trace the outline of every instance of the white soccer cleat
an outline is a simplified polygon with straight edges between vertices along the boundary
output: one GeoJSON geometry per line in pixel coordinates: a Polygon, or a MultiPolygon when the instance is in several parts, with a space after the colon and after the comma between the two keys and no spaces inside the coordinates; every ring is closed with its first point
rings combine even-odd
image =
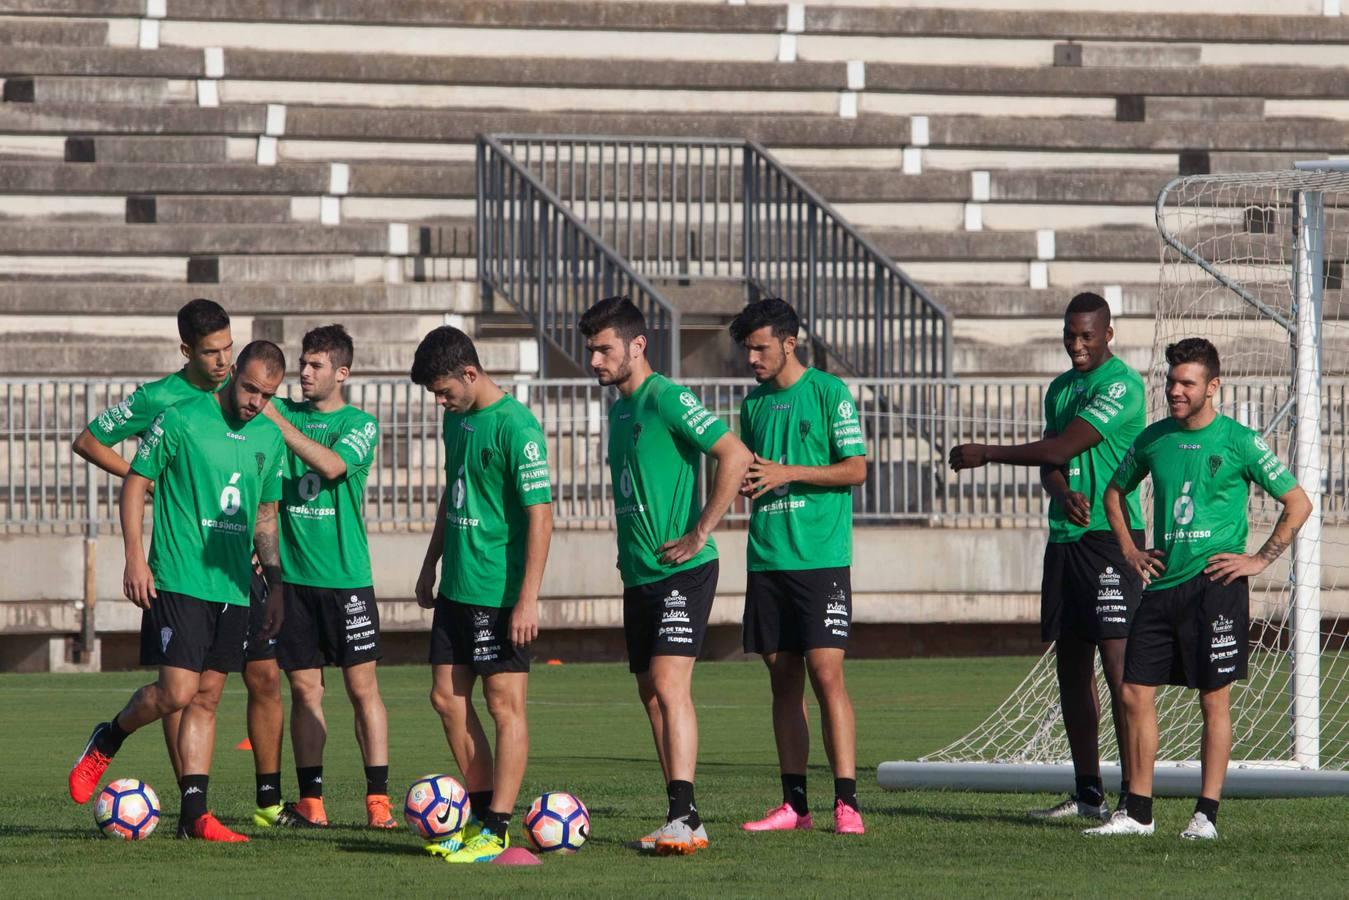
{"type": "Polygon", "coordinates": [[[1080,817],[1107,821],[1110,815],[1108,808],[1104,803],[1098,806],[1080,801],[1075,795],[1071,795],[1062,802],[1050,808],[1033,810],[1028,813],[1030,817],[1040,819],[1058,819],[1074,817],[1080,817]]]}
{"type": "Polygon", "coordinates": [[[1084,830],[1082,834],[1092,836],[1137,835],[1152,835],[1155,830],[1155,821],[1146,825],[1131,818],[1126,811],[1121,810],[1115,812],[1105,824],[1084,830]]]}
{"type": "Polygon", "coordinates": [[[1215,824],[1202,812],[1195,812],[1185,830],[1181,833],[1180,838],[1188,840],[1216,840],[1218,836],[1215,824]]]}

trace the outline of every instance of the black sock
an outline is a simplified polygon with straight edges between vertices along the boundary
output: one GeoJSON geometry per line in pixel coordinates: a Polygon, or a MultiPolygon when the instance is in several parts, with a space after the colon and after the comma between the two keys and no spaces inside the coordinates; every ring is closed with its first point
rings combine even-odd
{"type": "Polygon", "coordinates": [[[809,810],[806,789],[806,774],[781,774],[784,803],[789,804],[798,816],[805,816],[809,810]]]}
{"type": "Polygon", "coordinates": [[[199,818],[207,813],[207,793],[210,775],[202,774],[184,775],[179,781],[181,796],[179,824],[179,834],[191,833],[191,828],[199,818]]]}
{"type": "Polygon", "coordinates": [[[94,741],[94,749],[111,759],[120,750],[123,743],[130,733],[122,729],[118,722],[117,714],[110,721],[107,728],[100,729],[94,741]]]}
{"type": "Polygon", "coordinates": [[[479,817],[484,830],[491,831],[493,835],[500,837],[505,836],[508,830],[512,816],[511,812],[497,812],[489,808],[479,817]]]}
{"type": "Polygon", "coordinates": [[[694,802],[694,787],[692,782],[677,780],[673,780],[668,783],[667,794],[669,804],[667,814],[667,821],[685,818],[690,828],[699,828],[702,823],[694,802]]]}
{"type": "Polygon", "coordinates": [[[490,809],[493,794],[492,790],[468,792],[470,810],[473,816],[477,818],[480,822],[484,821],[484,817],[490,809]]]}
{"type": "Polygon", "coordinates": [[[387,764],[382,766],[365,766],[364,770],[367,784],[366,795],[388,795],[388,777],[389,768],[387,764]]]}
{"type": "Polygon", "coordinates": [[[281,801],[281,775],[279,771],[275,773],[255,774],[256,790],[256,804],[260,809],[278,805],[281,801]]]}
{"type": "Polygon", "coordinates": [[[1127,798],[1130,792],[1129,789],[1129,781],[1124,778],[1121,782],[1120,793],[1122,803],[1126,797],[1127,798]]]}
{"type": "Polygon", "coordinates": [[[310,767],[297,767],[296,771],[301,798],[316,798],[321,799],[323,795],[323,765],[310,767]]]}
{"type": "Polygon", "coordinates": [[[841,801],[854,810],[860,811],[856,794],[856,778],[834,778],[836,801],[841,801]]]}
{"type": "Polygon", "coordinates": [[[1218,812],[1220,801],[1200,796],[1197,801],[1195,808],[1195,813],[1203,813],[1208,819],[1212,823],[1216,825],[1216,820],[1218,812]]]}
{"type": "Polygon", "coordinates": [[[1153,819],[1152,805],[1153,797],[1130,793],[1127,798],[1126,809],[1128,816],[1141,824],[1146,825],[1152,823],[1153,819]]]}
{"type": "Polygon", "coordinates": [[[1076,781],[1076,798],[1081,802],[1093,806],[1101,806],[1104,802],[1104,787],[1102,779],[1098,776],[1077,776],[1076,781]]]}

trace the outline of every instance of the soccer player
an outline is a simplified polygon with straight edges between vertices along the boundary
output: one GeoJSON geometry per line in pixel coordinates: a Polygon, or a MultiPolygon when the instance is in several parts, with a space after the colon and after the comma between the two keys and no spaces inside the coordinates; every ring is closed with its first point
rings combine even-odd
{"type": "Polygon", "coordinates": [[[301,403],[276,397],[264,412],[281,431],[287,447],[279,520],[286,612],[276,655],[291,685],[291,723],[300,801],[257,813],[257,825],[327,826],[323,800],[323,753],[327,735],[323,708],[323,665],[339,667],[355,714],[355,731],[365,767],[367,825],[378,828],[397,828],[388,797],[388,751],[387,714],[377,684],[376,661],[381,658],[379,626],[364,520],[365,484],[377,450],[379,429],[376,417],[345,403],[341,392],[353,362],[353,342],[341,324],[314,328],[303,337],[300,367],[301,403]]]}
{"type": "Polygon", "coordinates": [[[578,322],[598,384],[615,387],[620,395],[610,409],[608,454],[616,505],[618,564],[624,586],[623,621],[630,670],[636,677],[638,692],[649,719],[669,798],[665,823],[637,843],[660,854],[690,854],[709,844],[693,795],[697,752],[697,720],[691,694],[692,669],[702,644],[717,585],[719,555],[711,533],[735,498],[753,458],[747,447],[689,391],[653,371],[646,356],[647,328],[640,310],[625,296],[599,300],[578,322]],[[704,508],[698,509],[698,466],[703,453],[716,459],[717,471],[704,508]]]}
{"type": "Polygon", "coordinates": [[[1125,809],[1117,811],[1107,823],[1085,832],[1092,835],[1153,834],[1152,783],[1158,740],[1155,699],[1157,685],[1174,684],[1198,690],[1203,722],[1201,745],[1202,789],[1182,839],[1215,839],[1217,813],[1231,751],[1230,684],[1246,676],[1249,636],[1249,578],[1260,574],[1283,553],[1311,512],[1311,502],[1296,480],[1257,432],[1219,413],[1212,402],[1221,384],[1218,350],[1206,339],[1190,338],[1167,347],[1166,394],[1170,416],[1152,424],[1137,439],[1105,492],[1105,510],[1129,567],[1145,584],[1143,599],[1130,631],[1123,689],[1130,745],[1130,791],[1125,809]],[[1255,483],[1284,507],[1270,536],[1256,553],[1247,554],[1249,485],[1255,483]],[[1126,523],[1122,498],[1151,474],[1153,490],[1153,549],[1143,549],[1126,523]]]}
{"type": "MultiPolygon", "coordinates": [[[[1063,342],[1072,366],[1049,385],[1044,402],[1046,428],[1042,441],[1010,446],[967,444],[952,448],[949,464],[956,472],[994,462],[1041,467],[1041,480],[1051,500],[1041,595],[1041,640],[1055,641],[1055,657],[1063,718],[1075,774],[1075,791],[1059,805],[1030,813],[1037,818],[1089,817],[1104,820],[1109,814],[1099,763],[1099,711],[1093,659],[1098,651],[1110,695],[1122,774],[1120,807],[1130,790],[1127,729],[1121,698],[1126,644],[1132,619],[1141,599],[1142,584],[1126,561],[1105,517],[1103,498],[1108,481],[1145,423],[1145,392],[1142,377],[1110,352],[1113,331],[1109,306],[1095,293],[1080,293],[1070,301],[1064,316],[1063,342]]],[[[1141,544],[1143,520],[1136,491],[1130,490],[1122,500],[1127,525],[1141,544]]]]}
{"type": "Polygon", "coordinates": [[[807,673],[821,708],[821,721],[835,786],[834,819],[837,834],[864,834],[856,793],[854,711],[844,681],[843,665],[851,624],[852,486],[866,482],[865,443],[857,411],[847,387],[837,377],[803,366],[795,354],[800,321],[793,307],[778,298],[748,304],[729,326],[732,337],[744,349],[759,386],[742,401],[740,435],[755,456],[742,493],[754,499],[747,548],[748,569],[743,630],[744,651],[761,655],[768,667],[773,694],[773,725],[779,759],[784,802],[760,820],[743,823],[744,831],[810,830],[813,826],[805,789],[810,735],[803,702],[807,673]]]}
{"type": "Polygon", "coordinates": [[[89,801],[111,760],[129,734],[173,712],[183,711],[179,735],[181,807],[178,836],[209,841],[246,842],[247,838],[228,829],[209,812],[206,802],[215,731],[215,713],[227,673],[241,668],[248,627],[252,558],[255,549],[272,593],[261,638],[268,639],[280,629],[284,614],[275,503],[280,498],[284,444],[279,430],[259,414],[274,395],[285,374],[284,356],[274,344],[259,340],[246,346],[238,357],[232,382],[216,395],[206,393],[166,409],[150,424],[121,490],[121,515],[126,559],[124,594],[142,609],[141,664],[158,667],[158,680],[139,689],[115,717],[96,726],[69,776],[70,795],[78,804],[89,801]],[[148,563],[143,550],[143,519],[147,492],[152,482],[156,485],[153,532],[148,563]]]}
{"type": "MultiPolygon", "coordinates": [[[[130,437],[142,434],[161,412],[178,403],[220,390],[230,377],[233,346],[229,315],[218,303],[200,297],[185,304],[177,314],[180,350],[186,361],[184,368],[160,380],[140,385],[129,398],[98,415],[74,441],[74,452],[118,478],[125,478],[131,466],[113,447],[130,437]]],[[[255,761],[257,803],[259,810],[280,811],[280,766],[283,723],[279,670],[275,660],[276,640],[259,635],[266,621],[268,587],[257,569],[250,589],[249,628],[243,663],[244,679],[248,691],[247,726],[255,761]]],[[[162,718],[162,727],[175,777],[183,774],[178,746],[182,713],[179,709],[162,718]]]]}
{"type": "Polygon", "coordinates": [[[429,657],[433,670],[432,700],[469,793],[472,818],[460,832],[425,848],[452,863],[489,862],[509,846],[508,829],[528,757],[526,702],[531,643],[538,637],[539,594],[552,534],[551,486],[544,433],[534,414],[485,374],[471,339],[460,330],[446,325],[429,332],[417,348],[410,374],[412,381],[428,390],[445,411],[443,425],[447,482],[415,591],[420,606],[434,610],[429,657]],[[472,700],[474,685],[481,676],[486,707],[495,724],[495,758],[472,700]],[[437,590],[437,562],[442,570],[437,590]]]}

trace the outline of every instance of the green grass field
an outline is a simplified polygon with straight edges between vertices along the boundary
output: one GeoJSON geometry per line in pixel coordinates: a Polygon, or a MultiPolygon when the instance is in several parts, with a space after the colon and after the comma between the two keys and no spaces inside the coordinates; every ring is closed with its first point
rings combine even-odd
{"type": "MultiPolygon", "coordinates": [[[[1157,803],[1157,836],[1087,843],[1076,823],[1040,824],[1024,818],[1026,808],[1058,798],[1049,796],[880,791],[874,767],[886,759],[915,758],[964,733],[1000,701],[1028,668],[1030,659],[851,661],[847,670],[859,721],[859,793],[869,831],[863,838],[838,838],[828,831],[832,784],[818,740],[810,776],[817,832],[747,835],[737,825],[780,800],[768,709],[768,683],[759,664],[701,664],[694,679],[703,736],[697,794],[713,845],[687,860],[654,858],[624,848],[624,842],[648,830],[664,810],[663,787],[630,676],[619,664],[537,667],[531,685],[532,756],[521,803],[547,788],[572,790],[590,806],[594,834],[581,854],[525,869],[447,865],[424,855],[408,830],[380,834],[362,828],[364,786],[344,694],[336,684],[328,702],[327,810],[335,825],[324,832],[265,832],[247,826],[253,805],[252,754],[231,749],[244,736],[243,685],[233,677],[222,709],[210,798],[218,816],[255,837],[247,846],[192,845],[172,840],[178,799],[157,728],[133,737],[114,762],[108,777],[139,776],[159,790],[166,812],[159,832],[137,845],[103,839],[92,826],[92,807],[75,807],[66,796],[65,776],[92,723],[113,713],[145,675],[129,672],[94,676],[0,675],[0,767],[7,777],[0,799],[0,868],[5,896],[82,895],[97,890],[132,896],[475,896],[517,895],[528,889],[552,896],[1065,895],[1121,890],[1128,895],[1342,895],[1348,817],[1343,800],[1231,801],[1221,810],[1221,842],[1195,846],[1176,837],[1192,811],[1189,801],[1162,799],[1157,803]]],[[[380,673],[391,720],[391,762],[395,792],[420,774],[455,770],[427,696],[429,673],[424,667],[390,667],[380,673]]],[[[285,762],[285,794],[295,796],[293,768],[285,762]]]]}

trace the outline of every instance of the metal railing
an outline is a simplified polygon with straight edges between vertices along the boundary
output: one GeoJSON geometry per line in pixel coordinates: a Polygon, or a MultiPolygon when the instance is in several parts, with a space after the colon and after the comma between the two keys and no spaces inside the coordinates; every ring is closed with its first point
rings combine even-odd
{"type": "MultiPolygon", "coordinates": [[[[677,376],[680,371],[680,314],[624,259],[494,138],[480,136],[477,147],[477,192],[478,274],[487,300],[492,292],[500,292],[530,320],[541,338],[585,370],[586,351],[577,325],[582,314],[600,298],[626,294],[644,313],[650,330],[648,355],[657,368],[677,376]]],[[[541,371],[546,374],[546,353],[540,356],[541,371]]]]}
{"type": "MultiPolygon", "coordinates": [[[[1041,434],[1044,381],[957,381],[848,379],[865,432],[870,468],[867,482],[854,490],[854,514],[859,524],[918,523],[945,526],[1040,527],[1044,521],[1045,502],[1034,467],[990,466],[956,476],[945,465],[950,446],[961,443],[1019,443],[1035,440],[1041,434]]],[[[134,390],[133,382],[52,379],[0,379],[0,532],[96,533],[116,527],[118,480],[91,467],[73,453],[70,444],[90,419],[134,390]]],[[[367,523],[372,530],[396,530],[429,526],[445,483],[440,411],[426,391],[401,379],[370,379],[348,382],[347,400],[381,421],[380,446],[367,484],[367,523]]],[[[589,380],[532,380],[505,384],[540,420],[547,436],[557,525],[572,528],[610,528],[613,496],[606,459],[608,436],[607,409],[615,394],[589,380]]],[[[1326,472],[1326,523],[1349,524],[1345,500],[1349,477],[1349,379],[1327,380],[1323,388],[1326,472]]],[[[1279,409],[1288,388],[1228,383],[1223,390],[1223,411],[1256,428],[1279,409]]],[[[684,380],[717,415],[736,429],[741,401],[754,384],[743,379],[684,380]]],[[[1288,458],[1287,435],[1285,430],[1270,436],[1274,452],[1288,458]]],[[[749,510],[742,499],[730,513],[732,522],[744,522],[749,510]]],[[[1269,503],[1261,492],[1252,491],[1252,503],[1269,503]]]]}
{"type": "MultiPolygon", "coordinates": [[[[824,353],[842,374],[876,378],[950,378],[952,333],[950,316],[875,245],[850,225],[819,195],[757,143],[738,140],[598,137],[550,135],[501,135],[479,138],[479,217],[490,260],[509,249],[499,235],[519,231],[502,216],[539,216],[502,201],[503,193],[527,203],[543,198],[561,204],[596,243],[624,259],[659,305],[697,315],[728,316],[749,299],[778,295],[798,308],[816,355],[824,353]],[[520,193],[514,182],[527,179],[532,188],[520,193]],[[491,154],[506,154],[510,162],[496,162],[491,154]],[[506,168],[520,174],[500,180],[506,168]]],[[[515,281],[517,293],[552,277],[537,265],[515,281]]],[[[484,284],[514,298],[511,288],[500,286],[499,264],[484,276],[484,284]]],[[[525,257],[537,256],[527,245],[525,257]]]]}

